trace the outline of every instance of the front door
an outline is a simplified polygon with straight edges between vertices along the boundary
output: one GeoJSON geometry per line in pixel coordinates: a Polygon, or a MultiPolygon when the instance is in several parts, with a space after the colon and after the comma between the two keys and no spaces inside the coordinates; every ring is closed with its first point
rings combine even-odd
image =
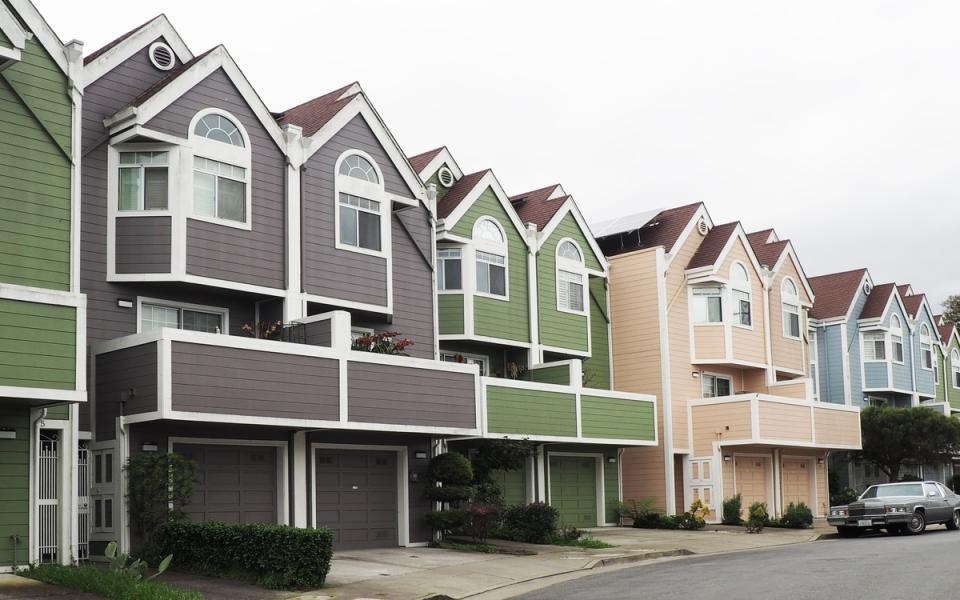
{"type": "Polygon", "coordinates": [[[594,527],[598,526],[597,503],[598,494],[597,483],[597,460],[593,457],[551,455],[549,460],[550,476],[550,504],[559,510],[561,523],[565,525],[580,527],[594,527]]]}
{"type": "MultiPolygon", "coordinates": [[[[735,470],[736,492],[741,494],[744,512],[745,516],[751,505],[756,502],[768,503],[768,491],[767,487],[768,477],[768,459],[764,457],[744,456],[735,456],[735,470]]],[[[767,509],[768,513],[772,511],[772,507],[768,504],[767,509]]]]}

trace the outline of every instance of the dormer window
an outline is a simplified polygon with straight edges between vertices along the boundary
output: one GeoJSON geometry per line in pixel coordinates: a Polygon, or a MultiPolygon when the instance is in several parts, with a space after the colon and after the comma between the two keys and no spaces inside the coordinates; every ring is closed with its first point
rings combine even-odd
{"type": "Polygon", "coordinates": [[[783,336],[793,339],[800,339],[800,304],[798,290],[796,284],[789,278],[785,278],[781,286],[781,293],[783,324],[783,336]]]}
{"type": "Polygon", "coordinates": [[[142,151],[138,152],[119,152],[119,203],[118,208],[121,212],[166,210],[168,206],[168,151],[142,151]]]}
{"type": "Polygon", "coordinates": [[[733,324],[748,327],[752,327],[752,301],[751,284],[748,272],[745,266],[739,262],[735,262],[731,268],[730,279],[731,293],[733,304],[733,324]]]}
{"type": "Polygon", "coordinates": [[[192,217],[220,224],[249,229],[251,225],[251,156],[249,139],[239,120],[217,109],[205,109],[193,117],[190,138],[194,156],[193,173],[193,208],[192,217]]]}
{"type": "Polygon", "coordinates": [[[932,370],[934,366],[933,345],[929,327],[925,323],[921,325],[920,332],[920,345],[921,365],[923,369],[932,370]]]}
{"type": "Polygon", "coordinates": [[[508,247],[504,230],[496,220],[491,217],[482,217],[474,224],[473,235],[475,249],[476,293],[490,296],[503,300],[508,298],[508,276],[507,269],[508,247]]]}
{"type": "Polygon", "coordinates": [[[389,229],[390,201],[383,188],[383,177],[373,158],[358,150],[349,150],[342,155],[337,163],[335,172],[337,207],[336,211],[337,247],[342,249],[379,256],[383,256],[389,229]]]}
{"type": "Polygon", "coordinates": [[[583,255],[579,247],[573,240],[565,239],[560,242],[557,247],[556,265],[557,307],[558,311],[585,314],[586,310],[586,288],[587,274],[584,266],[583,255]]]}
{"type": "Polygon", "coordinates": [[[707,287],[695,287],[692,291],[693,312],[694,322],[700,324],[723,323],[722,292],[721,287],[715,286],[709,286],[707,287]]]}

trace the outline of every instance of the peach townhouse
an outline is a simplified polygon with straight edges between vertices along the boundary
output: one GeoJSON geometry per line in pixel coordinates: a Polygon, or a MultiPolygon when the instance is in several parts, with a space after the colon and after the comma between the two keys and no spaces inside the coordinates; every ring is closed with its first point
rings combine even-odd
{"type": "Polygon", "coordinates": [[[704,204],[695,204],[630,216],[598,224],[593,231],[609,261],[614,376],[619,389],[657,394],[661,446],[625,450],[622,463],[624,499],[656,498],[669,513],[682,513],[696,498],[719,510],[722,500],[740,492],[745,508],[755,501],[766,502],[771,514],[781,514],[790,502],[805,502],[819,516],[828,509],[827,456],[830,451],[860,449],[859,408],[818,402],[810,371],[816,368],[816,350],[811,348],[807,313],[815,300],[793,245],[770,229],[748,234],[739,222],[715,225],[704,204]]]}

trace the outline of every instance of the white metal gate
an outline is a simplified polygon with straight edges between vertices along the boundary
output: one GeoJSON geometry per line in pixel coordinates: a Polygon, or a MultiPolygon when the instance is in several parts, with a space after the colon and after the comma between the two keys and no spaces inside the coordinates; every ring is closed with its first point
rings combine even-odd
{"type": "Polygon", "coordinates": [[[51,430],[42,430],[40,434],[38,481],[37,521],[38,548],[38,558],[40,562],[57,562],[58,556],[60,522],[59,524],[60,500],[59,452],[60,438],[59,432],[51,430]]]}
{"type": "Polygon", "coordinates": [[[78,448],[78,491],[77,504],[78,526],[78,543],[77,556],[79,560],[89,560],[90,520],[90,452],[88,448],[88,442],[82,441],[78,448]]]}

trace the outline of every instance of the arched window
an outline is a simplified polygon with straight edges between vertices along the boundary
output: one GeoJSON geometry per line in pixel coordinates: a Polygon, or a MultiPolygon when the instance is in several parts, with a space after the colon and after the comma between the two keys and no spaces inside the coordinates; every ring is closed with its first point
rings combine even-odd
{"type": "Polygon", "coordinates": [[[904,352],[903,335],[902,322],[899,316],[895,314],[890,318],[890,337],[892,353],[892,360],[899,364],[904,364],[904,352]]]}
{"type": "Polygon", "coordinates": [[[349,150],[340,156],[336,166],[337,218],[338,239],[337,247],[369,254],[382,255],[389,232],[389,216],[390,201],[385,194],[381,172],[372,157],[357,150],[349,150]]]}
{"type": "Polygon", "coordinates": [[[193,217],[242,228],[250,229],[251,197],[250,183],[251,157],[249,139],[238,119],[218,109],[205,109],[194,116],[190,129],[190,139],[193,150],[193,217]]]}
{"type": "Polygon", "coordinates": [[[921,364],[922,368],[929,370],[933,370],[934,366],[933,343],[929,328],[926,323],[921,325],[920,332],[920,346],[921,364]]]}
{"type": "Polygon", "coordinates": [[[752,295],[751,284],[749,274],[745,266],[741,262],[736,262],[731,266],[730,278],[730,282],[733,310],[733,324],[748,327],[752,327],[752,295]]]}
{"type": "Polygon", "coordinates": [[[586,293],[588,277],[584,264],[583,255],[580,248],[576,242],[570,239],[564,239],[557,245],[556,256],[556,271],[557,307],[558,311],[580,314],[586,314],[586,293]]]}
{"type": "Polygon", "coordinates": [[[790,277],[786,277],[781,286],[781,295],[783,322],[783,336],[794,339],[800,339],[800,304],[797,286],[790,277]]]}
{"type": "Polygon", "coordinates": [[[480,217],[473,226],[473,235],[475,256],[476,288],[477,293],[504,299],[508,298],[508,275],[507,270],[508,248],[504,231],[498,222],[491,217],[480,217]]]}
{"type": "Polygon", "coordinates": [[[952,376],[952,384],[954,389],[960,389],[960,350],[954,349],[951,353],[950,357],[952,376]]]}

